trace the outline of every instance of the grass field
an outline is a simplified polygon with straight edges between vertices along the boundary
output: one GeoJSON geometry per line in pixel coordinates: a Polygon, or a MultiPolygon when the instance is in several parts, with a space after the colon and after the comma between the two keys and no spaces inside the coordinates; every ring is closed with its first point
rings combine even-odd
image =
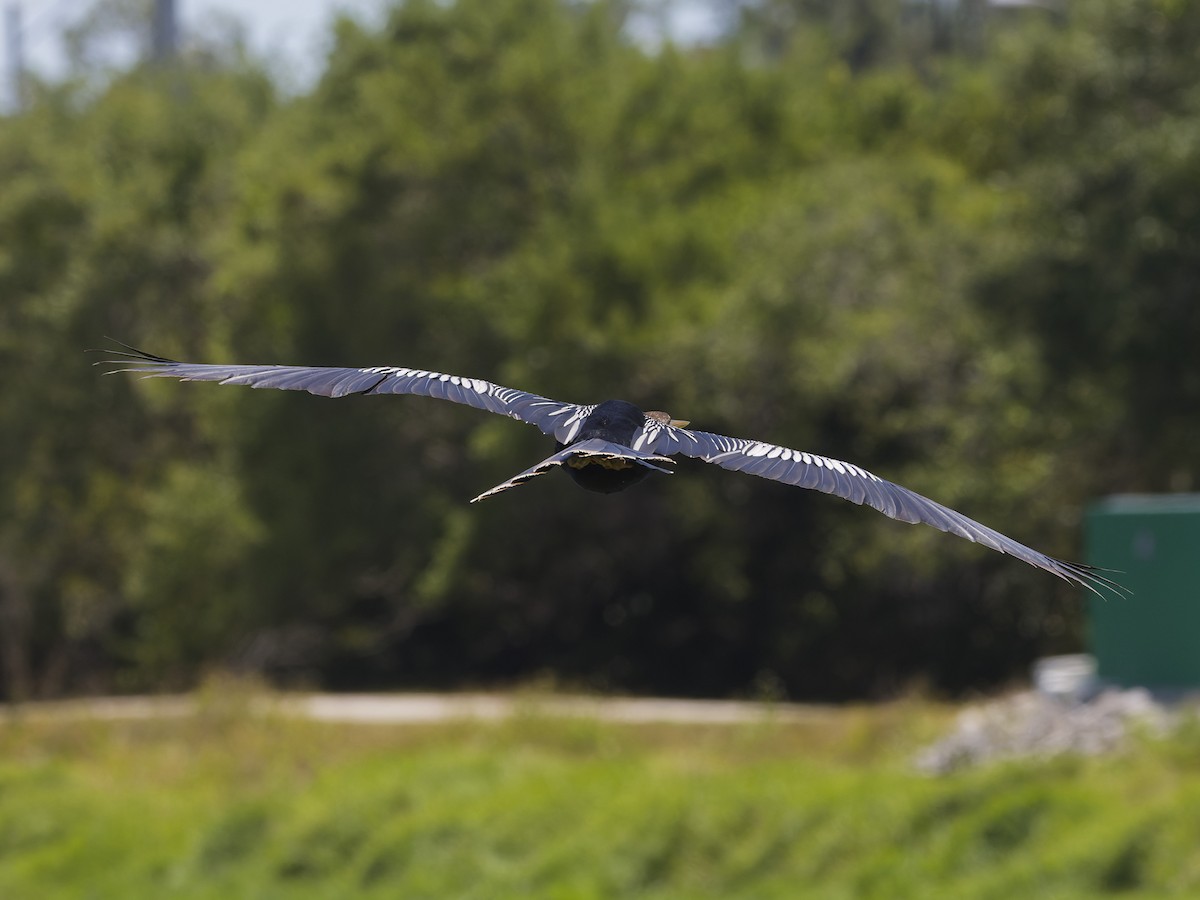
{"type": "Polygon", "coordinates": [[[949,722],[947,709],[914,703],[844,710],[819,723],[715,727],[614,725],[520,714],[507,722],[427,726],[331,725],[248,713],[243,693],[212,691],[193,717],[126,723],[27,721],[0,725],[0,897],[9,900],[56,898],[580,898],[1060,898],[1200,897],[1200,732],[1193,730],[1113,757],[1009,764],[935,779],[916,774],[908,764],[913,750],[949,722]]]}

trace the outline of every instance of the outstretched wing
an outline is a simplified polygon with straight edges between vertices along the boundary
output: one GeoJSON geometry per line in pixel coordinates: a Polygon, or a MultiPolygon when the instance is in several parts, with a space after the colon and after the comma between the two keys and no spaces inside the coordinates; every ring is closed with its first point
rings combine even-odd
{"type": "Polygon", "coordinates": [[[407,394],[439,398],[500,414],[531,424],[564,444],[573,438],[582,422],[594,407],[561,402],[486,381],[424,370],[392,366],[357,368],[268,365],[215,365],[186,363],[152,355],[128,346],[126,352],[111,351],[120,358],[101,361],[118,367],[112,372],[134,372],[146,377],[173,377],[185,381],[208,381],[252,387],[305,391],[315,395],[338,398],[350,395],[407,394]]]}
{"type": "Polygon", "coordinates": [[[922,495],[881,478],[853,464],[767,443],[680,428],[649,419],[631,443],[634,448],[665,455],[680,454],[700,459],[724,468],[838,496],[856,503],[868,505],[894,519],[910,523],[923,523],[1012,556],[1099,594],[1102,589],[1120,594],[1126,590],[1092,567],[1063,561],[1039,552],[922,495]]]}

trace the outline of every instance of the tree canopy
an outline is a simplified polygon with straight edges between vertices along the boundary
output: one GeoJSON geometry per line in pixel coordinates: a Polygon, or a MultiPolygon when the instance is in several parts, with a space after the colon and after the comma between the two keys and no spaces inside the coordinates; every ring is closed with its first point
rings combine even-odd
{"type": "Polygon", "coordinates": [[[343,687],[484,685],[546,676],[586,687],[699,695],[880,696],[917,684],[954,692],[1012,679],[1037,654],[1079,645],[1082,607],[1076,591],[998,554],[822,496],[694,464],[617,497],[593,496],[550,478],[474,507],[466,500],[546,455],[542,436],[505,420],[420,398],[316,398],[100,376],[81,351],[109,335],[167,356],[213,362],[415,366],[479,377],[577,403],[618,396],[725,434],[756,437],[854,461],[1052,554],[1079,559],[1080,513],[1092,498],[1117,491],[1195,489],[1200,309],[1190,292],[1200,261],[1200,94],[1195,89],[1200,7],[1164,0],[1071,4],[1067,14],[926,22],[911,4],[768,1],[747,5],[721,38],[708,45],[646,47],[624,28],[631,3],[557,0],[409,0],[377,28],[339,20],[322,77],[310,91],[288,96],[239,47],[36,89],[26,110],[0,120],[0,425],[0,697],[185,686],[211,666],[258,671],[280,680],[343,687]]]}

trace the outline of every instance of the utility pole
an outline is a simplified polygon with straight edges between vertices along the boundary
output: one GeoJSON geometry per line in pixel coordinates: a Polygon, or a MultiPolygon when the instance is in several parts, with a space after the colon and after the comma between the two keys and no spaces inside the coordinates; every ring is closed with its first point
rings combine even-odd
{"type": "Polygon", "coordinates": [[[15,113],[22,111],[24,107],[24,52],[23,48],[21,8],[17,0],[8,0],[4,10],[5,48],[5,60],[7,72],[8,94],[8,109],[15,113]]]}
{"type": "Polygon", "coordinates": [[[174,59],[177,50],[178,38],[178,29],[175,0],[155,0],[152,33],[152,58],[157,62],[167,62],[174,59]]]}

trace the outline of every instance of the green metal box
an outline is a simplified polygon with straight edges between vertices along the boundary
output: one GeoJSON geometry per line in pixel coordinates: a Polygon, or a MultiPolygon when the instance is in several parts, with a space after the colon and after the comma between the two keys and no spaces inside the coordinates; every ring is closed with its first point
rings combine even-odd
{"type": "Polygon", "coordinates": [[[1119,571],[1112,577],[1133,592],[1132,598],[1090,598],[1089,624],[1091,650],[1097,661],[1097,675],[1102,681],[1124,686],[1139,685],[1170,688],[1200,687],[1200,494],[1112,496],[1096,503],[1088,511],[1086,525],[1087,558],[1090,564],[1119,571]]]}

